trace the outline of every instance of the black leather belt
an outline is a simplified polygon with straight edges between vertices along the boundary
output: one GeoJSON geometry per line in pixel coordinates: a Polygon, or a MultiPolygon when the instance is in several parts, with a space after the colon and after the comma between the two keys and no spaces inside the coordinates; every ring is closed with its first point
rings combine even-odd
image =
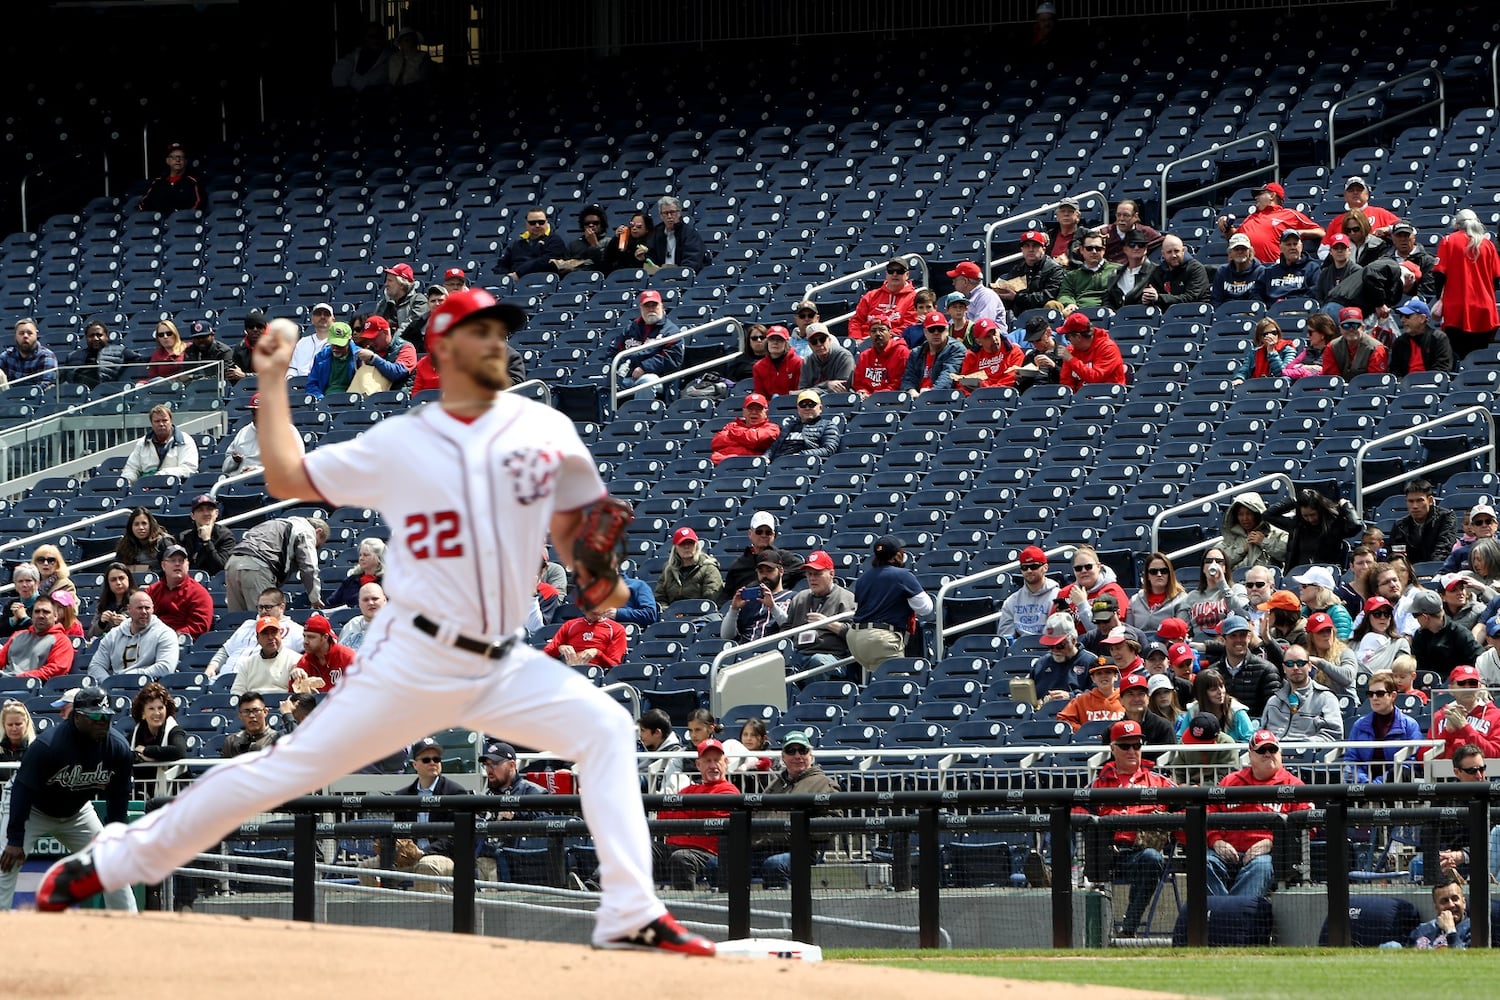
{"type": "Polygon", "coordinates": [[[849,629],[878,629],[899,632],[904,632],[905,628],[896,625],[884,622],[856,622],[849,625],[849,629]]]}
{"type": "MultiPolygon", "coordinates": [[[[518,638],[513,635],[492,643],[459,634],[452,640],[451,645],[456,648],[495,660],[503,659],[511,651],[518,638]]],[[[417,615],[412,620],[415,627],[420,631],[434,638],[440,638],[440,626],[423,615],[417,615]]]]}

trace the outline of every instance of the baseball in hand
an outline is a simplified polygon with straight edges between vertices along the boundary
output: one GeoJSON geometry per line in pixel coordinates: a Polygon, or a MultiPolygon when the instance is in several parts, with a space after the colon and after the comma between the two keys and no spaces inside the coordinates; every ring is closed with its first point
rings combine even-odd
{"type": "Polygon", "coordinates": [[[263,335],[256,342],[254,350],[255,367],[258,372],[275,371],[283,371],[289,366],[299,333],[297,325],[291,321],[283,318],[279,318],[271,321],[263,335]]]}

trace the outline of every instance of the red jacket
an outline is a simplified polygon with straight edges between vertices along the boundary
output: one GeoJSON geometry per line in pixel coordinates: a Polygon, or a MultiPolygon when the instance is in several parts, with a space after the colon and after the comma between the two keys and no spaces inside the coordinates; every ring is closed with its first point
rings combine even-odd
{"type": "Polygon", "coordinates": [[[885,316],[893,331],[900,331],[917,322],[914,304],[916,287],[908,281],[900,292],[892,293],[883,284],[862,296],[848,324],[848,334],[851,339],[863,340],[869,337],[869,323],[874,317],[885,316]]]}
{"type": "MultiPolygon", "coordinates": [[[[1362,210],[1371,224],[1372,229],[1376,230],[1393,226],[1400,220],[1396,214],[1387,209],[1376,206],[1368,203],[1362,210]]],[[[1342,233],[1342,224],[1348,212],[1342,212],[1337,215],[1324,227],[1328,236],[1342,233]]]]}
{"type": "MultiPolygon", "coordinates": [[[[1304,231],[1320,228],[1311,218],[1295,210],[1284,206],[1272,204],[1265,209],[1252,212],[1234,231],[1250,238],[1253,257],[1264,264],[1271,264],[1280,258],[1280,235],[1288,229],[1304,231]]],[[[1333,230],[1326,230],[1331,234],[1333,230]]]]}
{"type": "Polygon", "coordinates": [[[732,420],[713,436],[711,460],[715,465],[727,457],[738,455],[753,456],[765,455],[781,432],[779,425],[769,420],[752,429],[741,417],[732,420]]]}
{"type": "MultiPolygon", "coordinates": [[[[1177,786],[1172,780],[1155,771],[1152,762],[1143,761],[1140,767],[1127,777],[1118,773],[1114,762],[1110,761],[1101,768],[1095,780],[1090,787],[1095,789],[1118,788],[1172,788],[1177,786]]],[[[1149,814],[1172,811],[1160,803],[1141,803],[1132,805],[1102,804],[1095,807],[1092,811],[1101,816],[1149,814]]],[[[1116,843],[1123,846],[1133,846],[1137,838],[1137,830],[1115,830],[1113,836],[1116,843]]],[[[1073,813],[1084,813],[1090,811],[1081,807],[1074,807],[1073,813]]]]}
{"type": "MultiPolygon", "coordinates": [[[[666,837],[664,842],[671,847],[696,848],[717,856],[719,836],[678,834],[666,837]]],[[[740,791],[735,785],[725,779],[711,784],[694,783],[682,789],[680,795],[710,794],[739,795],[740,791]]],[[[658,819],[680,819],[725,818],[731,814],[728,810],[663,810],[658,812],[658,819]]]]}
{"type": "Polygon", "coordinates": [[[1060,372],[1060,383],[1075,391],[1085,384],[1126,384],[1126,367],[1118,346],[1104,329],[1095,327],[1092,341],[1086,350],[1074,350],[1072,357],[1063,363],[1060,372]]]}
{"type": "MultiPolygon", "coordinates": [[[[54,624],[44,635],[50,635],[53,639],[45,660],[35,669],[18,673],[14,676],[25,678],[33,677],[43,680],[67,674],[72,670],[75,653],[70,637],[60,624],[54,624]]],[[[0,648],[0,668],[7,667],[12,644],[18,636],[34,633],[34,629],[28,628],[13,634],[0,648]]]]}
{"type": "Polygon", "coordinates": [[[558,651],[561,646],[568,645],[579,651],[596,648],[600,652],[593,662],[604,667],[611,667],[620,663],[626,653],[627,640],[625,627],[612,618],[601,618],[598,622],[590,623],[583,617],[567,620],[545,645],[543,651],[550,656],[561,659],[558,651]]]}
{"type": "MultiPolygon", "coordinates": [[[[962,375],[982,373],[981,387],[1014,385],[1016,369],[1024,363],[1025,353],[1020,347],[1002,337],[998,351],[991,353],[971,350],[966,354],[960,373],[962,375]]],[[[961,382],[954,383],[965,395],[973,391],[961,382]]]]}
{"type": "MultiPolygon", "coordinates": [[[[1256,802],[1212,803],[1206,808],[1208,813],[1246,812],[1277,813],[1283,814],[1310,809],[1312,804],[1306,801],[1272,803],[1256,802]]],[[[1223,778],[1218,787],[1304,785],[1301,780],[1283,768],[1264,781],[1255,779],[1251,767],[1246,767],[1223,778]]],[[[1241,853],[1258,841],[1273,837],[1273,831],[1238,828],[1223,830],[1208,829],[1207,840],[1210,846],[1219,840],[1224,840],[1241,853]]]]}
{"type": "Polygon", "coordinates": [[[1322,370],[1324,375],[1338,375],[1348,378],[1367,373],[1374,374],[1386,373],[1389,369],[1389,353],[1387,348],[1368,334],[1361,338],[1359,347],[1354,355],[1350,355],[1342,337],[1330,342],[1324,351],[1322,358],[1322,370]],[[1345,374],[1346,366],[1339,363],[1341,356],[1349,359],[1350,367],[1357,367],[1358,354],[1359,350],[1368,350],[1369,354],[1365,368],[1350,375],[1345,374]]]}
{"type": "Polygon", "coordinates": [[[295,665],[311,676],[323,678],[325,684],[321,690],[325,693],[333,689],[355,659],[355,649],[335,641],[331,644],[326,663],[319,666],[310,654],[304,654],[295,665]]]}
{"type": "Polygon", "coordinates": [[[207,590],[193,578],[187,576],[177,588],[169,589],[164,580],[158,580],[145,588],[155,607],[155,615],[175,631],[196,638],[211,630],[213,622],[213,599],[207,590]]]}
{"type": "Polygon", "coordinates": [[[1445,744],[1439,758],[1451,758],[1456,749],[1466,744],[1474,744],[1483,749],[1485,758],[1500,757],[1500,707],[1492,702],[1477,703],[1469,714],[1464,726],[1456,731],[1448,731],[1446,727],[1446,713],[1435,711],[1429,739],[1442,739],[1445,744]]]}
{"type": "Polygon", "coordinates": [[[878,353],[873,346],[865,348],[857,357],[850,388],[863,395],[869,395],[876,392],[899,389],[910,353],[910,347],[900,337],[892,337],[884,353],[878,353]]]}
{"type": "Polygon", "coordinates": [[[410,389],[413,394],[429,389],[440,389],[440,376],[429,355],[424,355],[418,360],[414,369],[410,389]]]}
{"type": "Polygon", "coordinates": [[[754,392],[764,395],[769,399],[774,396],[796,392],[799,385],[803,361],[795,352],[789,348],[778,367],[769,356],[762,358],[754,364],[752,369],[754,392]]]}

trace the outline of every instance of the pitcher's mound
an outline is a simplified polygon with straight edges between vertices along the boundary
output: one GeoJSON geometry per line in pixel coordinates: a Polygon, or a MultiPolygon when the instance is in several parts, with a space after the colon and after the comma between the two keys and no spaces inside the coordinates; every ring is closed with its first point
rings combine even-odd
{"type": "Polygon", "coordinates": [[[139,1000],[140,996],[216,998],[266,994],[280,1000],[324,1000],[331,995],[376,1000],[441,994],[463,996],[502,995],[512,1000],[550,1000],[571,996],[595,996],[618,1000],[654,1000],[686,990],[696,995],[776,997],[790,995],[832,1000],[909,1000],[914,997],[1056,1000],[1060,987],[1070,996],[1107,998],[1161,996],[1137,991],[930,973],[870,965],[720,958],[704,959],[634,952],[598,951],[574,945],[341,925],[319,925],[224,916],[156,914],[125,915],[93,910],[44,915],[17,911],[0,919],[6,954],[6,995],[41,1000],[64,998],[139,1000]]]}

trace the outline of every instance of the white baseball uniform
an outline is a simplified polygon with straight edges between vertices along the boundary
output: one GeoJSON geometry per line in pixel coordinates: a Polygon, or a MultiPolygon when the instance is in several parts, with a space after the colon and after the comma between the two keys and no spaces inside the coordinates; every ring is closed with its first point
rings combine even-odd
{"type": "Polygon", "coordinates": [[[455,418],[436,405],[383,421],[356,439],[317,449],[305,457],[305,470],[324,498],[335,504],[380,509],[391,528],[385,585],[390,602],[375,616],[352,669],[307,722],[265,751],[210,769],[169,806],[129,826],[110,825],[94,844],[94,864],[105,889],[162,880],[253,815],[318,788],[445,726],[461,725],[573,759],[583,772],[581,792],[600,863],[602,898],[593,935],[596,944],[634,933],[667,912],[654,893],[649,836],[634,763],[635,726],[628,713],[572,669],[521,644],[500,661],[448,645],[459,634],[489,642],[511,635],[523,627],[535,588],[536,554],[544,545],[552,513],[585,507],[605,492],[596,467],[565,415],[507,393],[472,423],[455,418]],[[438,637],[426,635],[412,623],[419,614],[440,625],[438,637]]]}

